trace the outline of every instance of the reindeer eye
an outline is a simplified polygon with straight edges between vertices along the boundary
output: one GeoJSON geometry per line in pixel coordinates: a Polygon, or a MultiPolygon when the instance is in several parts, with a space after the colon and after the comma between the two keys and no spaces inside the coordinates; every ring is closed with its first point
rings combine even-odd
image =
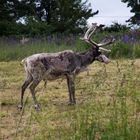
{"type": "Polygon", "coordinates": [[[101,55],[101,53],[102,52],[98,51],[98,55],[101,55]]]}

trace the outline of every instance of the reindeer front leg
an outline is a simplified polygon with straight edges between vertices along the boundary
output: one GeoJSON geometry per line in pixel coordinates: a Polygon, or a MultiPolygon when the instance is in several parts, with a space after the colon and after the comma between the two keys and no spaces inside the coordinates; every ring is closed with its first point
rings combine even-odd
{"type": "Polygon", "coordinates": [[[69,104],[71,105],[76,104],[75,93],[75,85],[74,80],[75,82],[75,76],[73,75],[67,75],[67,82],[69,94],[69,104]]]}

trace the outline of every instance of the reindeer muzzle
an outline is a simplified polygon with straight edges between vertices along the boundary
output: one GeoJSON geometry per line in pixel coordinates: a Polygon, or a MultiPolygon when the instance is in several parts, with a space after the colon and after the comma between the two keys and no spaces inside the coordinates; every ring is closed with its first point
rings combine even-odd
{"type": "Polygon", "coordinates": [[[97,60],[106,64],[109,64],[107,63],[111,62],[109,58],[108,58],[104,55],[100,54],[102,55],[100,55],[96,58],[97,60]]]}

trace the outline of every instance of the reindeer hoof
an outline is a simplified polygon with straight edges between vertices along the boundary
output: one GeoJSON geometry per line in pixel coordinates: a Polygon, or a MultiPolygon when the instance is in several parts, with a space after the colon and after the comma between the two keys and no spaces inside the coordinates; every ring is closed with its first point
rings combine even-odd
{"type": "Polygon", "coordinates": [[[18,108],[21,112],[23,109],[23,105],[18,105],[18,108]]]}
{"type": "Polygon", "coordinates": [[[77,103],[75,102],[69,102],[68,105],[75,105],[77,103]]]}
{"type": "Polygon", "coordinates": [[[37,104],[34,106],[36,111],[40,111],[40,106],[41,105],[37,104]]]}

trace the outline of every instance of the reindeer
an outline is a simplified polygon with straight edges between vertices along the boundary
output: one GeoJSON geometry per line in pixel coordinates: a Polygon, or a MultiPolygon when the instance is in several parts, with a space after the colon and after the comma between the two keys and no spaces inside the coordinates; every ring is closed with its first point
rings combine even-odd
{"type": "Polygon", "coordinates": [[[21,92],[21,96],[19,108],[23,110],[23,99],[24,93],[28,85],[34,102],[35,109],[37,109],[38,110],[40,106],[39,105],[35,96],[35,89],[42,80],[46,81],[49,80],[54,80],[61,77],[65,77],[67,79],[67,83],[69,96],[69,104],[76,104],[75,91],[75,76],[84,70],[88,68],[86,67],[91,64],[96,60],[107,64],[108,63],[110,62],[109,58],[106,57],[101,51],[111,52],[109,50],[101,47],[105,46],[114,42],[114,38],[112,37],[98,44],[91,39],[92,34],[98,29],[102,28],[102,25],[97,26],[97,24],[93,23],[91,27],[87,30],[83,38],[80,38],[84,41],[90,45],[92,45],[90,49],[86,51],[81,53],[75,52],[71,50],[66,50],[61,52],[53,53],[43,53],[35,54],[26,58],[22,61],[24,64],[25,69],[26,73],[26,79],[22,86],[21,92]]]}

